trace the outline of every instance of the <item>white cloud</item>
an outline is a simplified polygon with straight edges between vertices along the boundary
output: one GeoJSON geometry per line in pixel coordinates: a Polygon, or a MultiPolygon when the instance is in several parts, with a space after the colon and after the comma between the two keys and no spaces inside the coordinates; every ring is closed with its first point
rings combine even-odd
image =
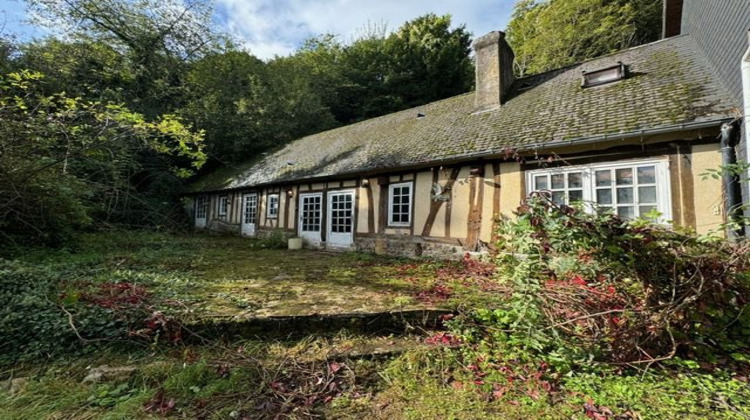
{"type": "Polygon", "coordinates": [[[349,40],[367,25],[386,25],[391,31],[406,21],[428,13],[452,15],[454,25],[466,24],[467,30],[477,36],[493,30],[502,29],[506,26],[515,0],[378,0],[217,0],[219,20],[225,22],[229,31],[244,41],[253,54],[266,60],[276,55],[287,55],[294,51],[306,38],[325,33],[340,35],[343,40],[349,40]]]}

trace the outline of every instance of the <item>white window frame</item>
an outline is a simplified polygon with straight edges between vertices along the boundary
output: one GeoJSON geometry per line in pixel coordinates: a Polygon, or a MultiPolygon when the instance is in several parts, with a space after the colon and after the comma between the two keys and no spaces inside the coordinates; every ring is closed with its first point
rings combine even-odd
{"type": "MultiPolygon", "coordinates": [[[[409,181],[410,182],[403,182],[391,184],[388,187],[388,227],[410,227],[412,223],[412,217],[414,193],[414,189],[413,182],[409,181]],[[407,214],[408,218],[408,222],[398,221],[394,221],[394,216],[397,215],[393,213],[394,197],[394,190],[397,188],[403,188],[408,187],[408,210],[407,214]]],[[[400,212],[396,214],[402,215],[403,213],[400,212]]],[[[402,205],[405,203],[399,203],[402,205]]]]}
{"type": "Polygon", "coordinates": [[[218,216],[226,216],[228,212],[228,196],[226,195],[220,195],[218,199],[218,216]]]}
{"type": "Polygon", "coordinates": [[[267,201],[266,218],[271,219],[277,219],[278,217],[280,201],[280,194],[273,193],[275,194],[267,194],[267,201]],[[273,198],[275,200],[275,204],[274,202],[273,198]]]}
{"type": "MultiPolygon", "coordinates": [[[[661,215],[656,222],[665,223],[671,220],[672,214],[671,191],[669,171],[669,165],[666,158],[658,159],[642,159],[622,161],[615,161],[584,165],[568,166],[527,171],[526,176],[527,191],[530,193],[536,191],[535,178],[540,175],[550,175],[549,181],[552,175],[561,174],[565,175],[565,191],[570,191],[567,173],[582,172],[582,183],[583,201],[588,212],[593,212],[597,207],[596,199],[597,195],[597,189],[606,189],[606,187],[597,187],[595,180],[596,171],[609,170],[614,171],[618,169],[633,168],[633,201],[632,205],[636,217],[640,217],[639,205],[647,206],[651,203],[639,203],[637,190],[640,183],[636,180],[637,167],[648,166],[655,166],[656,205],[656,209],[661,215]]],[[[614,208],[616,212],[617,205],[615,203],[616,199],[613,195],[611,206],[602,206],[614,208]]],[[[564,204],[570,204],[567,195],[564,204]]],[[[617,186],[613,184],[612,190],[616,192],[617,186]]],[[[548,189],[542,191],[552,191],[548,182],[548,189]]],[[[645,184],[646,188],[654,184],[645,184]]]]}

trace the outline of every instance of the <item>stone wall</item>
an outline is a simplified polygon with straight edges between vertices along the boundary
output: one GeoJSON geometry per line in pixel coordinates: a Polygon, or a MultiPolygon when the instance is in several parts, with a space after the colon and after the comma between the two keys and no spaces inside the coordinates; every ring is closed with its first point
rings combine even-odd
{"type": "Polygon", "coordinates": [[[406,237],[402,239],[390,238],[360,237],[355,239],[355,248],[357,252],[377,253],[392,256],[413,258],[428,257],[426,258],[457,260],[463,258],[465,252],[461,246],[442,243],[428,242],[416,238],[406,237]]]}

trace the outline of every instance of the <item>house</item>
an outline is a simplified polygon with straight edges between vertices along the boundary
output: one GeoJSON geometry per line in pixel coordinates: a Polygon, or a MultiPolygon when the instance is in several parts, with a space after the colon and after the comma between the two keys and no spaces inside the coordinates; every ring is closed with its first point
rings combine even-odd
{"type": "Polygon", "coordinates": [[[492,32],[475,40],[476,91],[302,138],[246,166],[212,174],[193,186],[195,228],[231,231],[246,236],[266,235],[273,230],[304,238],[310,246],[361,250],[403,255],[448,257],[482,249],[491,242],[496,218],[510,215],[531,191],[548,191],[554,201],[566,204],[582,199],[628,218],[659,214],[659,219],[692,228],[701,233],[719,230],[727,218],[725,204],[728,189],[723,180],[705,179],[700,175],[722,164],[721,144],[736,144],[740,139],[737,119],[741,105],[710,63],[696,36],[682,34],[547,73],[515,79],[512,70],[513,54],[502,32],[492,32]]]}

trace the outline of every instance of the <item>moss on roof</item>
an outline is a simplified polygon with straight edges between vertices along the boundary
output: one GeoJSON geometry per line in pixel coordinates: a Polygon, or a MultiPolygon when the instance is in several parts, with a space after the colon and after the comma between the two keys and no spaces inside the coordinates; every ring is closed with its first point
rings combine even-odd
{"type": "Polygon", "coordinates": [[[690,36],[679,36],[585,62],[575,66],[517,80],[507,101],[497,109],[475,114],[473,92],[407,110],[364,121],[302,138],[254,163],[223,172],[210,182],[204,181],[197,190],[237,188],[419,165],[455,158],[499,155],[509,149],[521,149],[570,140],[672,127],[680,124],[704,122],[730,118],[736,105],[712,72],[690,36]],[[581,88],[581,72],[609,67],[621,61],[628,67],[628,77],[621,81],[593,88],[581,88]]]}

